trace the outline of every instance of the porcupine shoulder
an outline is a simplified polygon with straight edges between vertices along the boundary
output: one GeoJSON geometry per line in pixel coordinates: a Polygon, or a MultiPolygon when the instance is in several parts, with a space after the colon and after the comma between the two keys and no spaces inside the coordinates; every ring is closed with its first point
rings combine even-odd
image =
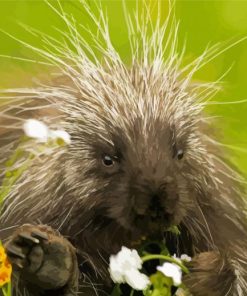
{"type": "MultiPolygon", "coordinates": [[[[65,45],[59,44],[57,48],[65,53],[63,58],[42,50],[40,54],[62,70],[61,78],[49,84],[26,89],[6,90],[5,95],[14,102],[0,108],[2,120],[1,155],[2,177],[5,171],[6,151],[12,151],[16,148],[24,119],[32,117],[43,120],[51,127],[63,127],[71,136],[71,145],[35,161],[30,169],[26,171],[5,200],[0,220],[1,230],[1,239],[6,240],[25,223],[36,225],[47,225],[68,239],[76,249],[81,272],[81,292],[85,291],[86,283],[90,282],[95,289],[107,291],[108,279],[107,263],[109,256],[119,250],[122,245],[131,246],[131,242],[144,235],[162,237],[164,228],[175,224],[182,230],[181,239],[167,238],[172,250],[178,253],[186,252],[194,258],[191,264],[191,274],[185,279],[194,296],[246,295],[246,263],[245,252],[247,244],[245,211],[246,207],[243,178],[235,172],[215,143],[208,135],[208,124],[203,112],[206,100],[215,91],[214,84],[194,86],[192,82],[193,74],[216,52],[214,47],[186,67],[180,66],[182,57],[177,54],[176,41],[166,36],[167,23],[161,24],[159,19],[152,35],[148,35],[144,26],[136,26],[135,39],[132,43],[132,65],[126,66],[110,41],[107,23],[102,15],[103,23],[93,16],[89,7],[84,6],[99,27],[104,44],[96,43],[104,58],[103,63],[90,52],[90,58],[86,53],[89,45],[68,35],[68,41],[75,47],[72,51],[65,45]],[[142,48],[137,46],[139,32],[142,37],[142,48]],[[97,288],[94,283],[104,284],[97,288]],[[168,40],[164,46],[164,37],[168,40]]],[[[169,36],[176,36],[176,24],[169,36]]],[[[70,19],[65,16],[66,22],[73,27],[70,19]]],[[[58,235],[47,229],[51,237],[58,235]]],[[[63,290],[60,295],[68,295],[63,290]]],[[[135,28],[133,22],[129,28],[135,28]]]]}

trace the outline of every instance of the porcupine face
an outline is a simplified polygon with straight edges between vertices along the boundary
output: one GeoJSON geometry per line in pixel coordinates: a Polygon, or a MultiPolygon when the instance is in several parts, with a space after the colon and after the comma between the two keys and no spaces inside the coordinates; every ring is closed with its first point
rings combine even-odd
{"type": "Polygon", "coordinates": [[[110,184],[106,188],[105,196],[108,205],[107,214],[125,227],[133,229],[137,228],[146,234],[148,232],[160,232],[161,229],[180,222],[184,206],[188,197],[188,192],[186,179],[181,174],[182,164],[185,151],[182,145],[178,148],[172,142],[173,132],[171,126],[165,124],[159,119],[150,118],[153,124],[145,132],[143,128],[144,124],[141,119],[136,118],[130,126],[129,131],[132,141],[128,142],[123,133],[115,139],[117,150],[112,153],[107,152],[102,155],[102,169],[106,174],[111,171],[110,175],[104,178],[110,178],[110,184]]]}
{"type": "Polygon", "coordinates": [[[85,112],[83,122],[76,133],[71,130],[73,144],[71,148],[71,156],[73,164],[69,164],[69,171],[73,170],[68,179],[72,179],[71,184],[77,184],[75,193],[81,200],[85,208],[101,216],[107,217],[116,221],[125,228],[143,233],[159,231],[173,224],[178,224],[186,213],[187,209],[191,203],[191,195],[189,174],[191,166],[197,167],[190,155],[194,153],[189,145],[192,137],[190,128],[192,120],[191,110],[188,115],[185,110],[169,110],[174,102],[174,97],[166,98],[146,96],[131,100],[116,99],[117,104],[109,106],[107,102],[98,109],[94,106],[90,111],[85,112]]]}

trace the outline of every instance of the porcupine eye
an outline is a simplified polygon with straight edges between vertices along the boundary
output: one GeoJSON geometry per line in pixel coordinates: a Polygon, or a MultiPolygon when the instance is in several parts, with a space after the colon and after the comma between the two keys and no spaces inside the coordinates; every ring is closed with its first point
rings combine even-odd
{"type": "Polygon", "coordinates": [[[103,165],[107,167],[111,167],[113,166],[115,162],[113,158],[112,157],[108,155],[104,155],[102,159],[103,165]]]}
{"type": "Polygon", "coordinates": [[[177,159],[180,160],[182,159],[184,155],[184,151],[181,149],[180,148],[177,152],[177,159]]]}
{"type": "Polygon", "coordinates": [[[184,150],[182,149],[178,149],[176,148],[176,144],[174,144],[173,147],[173,158],[178,158],[176,159],[181,160],[183,158],[184,154],[184,150]]]}

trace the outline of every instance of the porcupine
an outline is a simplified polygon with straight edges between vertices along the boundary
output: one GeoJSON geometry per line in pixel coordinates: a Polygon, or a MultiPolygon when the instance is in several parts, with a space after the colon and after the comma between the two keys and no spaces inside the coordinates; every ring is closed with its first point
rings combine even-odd
{"type": "Polygon", "coordinates": [[[123,245],[131,247],[133,242],[143,236],[159,238],[165,236],[167,244],[178,254],[185,253],[193,257],[189,267],[191,272],[183,279],[193,295],[204,296],[246,295],[247,263],[245,256],[247,247],[244,179],[233,169],[208,133],[210,125],[203,112],[206,101],[217,89],[217,84],[192,84],[193,74],[218,52],[218,47],[212,47],[188,65],[182,67],[183,54],[177,54],[177,26],[170,11],[167,20],[162,23],[158,16],[150,35],[148,24],[152,20],[147,12],[133,21],[125,10],[132,56],[132,65],[126,65],[111,43],[106,17],[101,10],[98,18],[91,12],[87,4],[83,3],[86,10],[98,27],[98,35],[93,36],[97,50],[102,53],[102,61],[78,32],[74,23],[62,10],[52,7],[68,25],[67,43],[63,44],[45,35],[41,35],[53,49],[53,53],[40,49],[35,50],[51,64],[61,70],[61,75],[49,83],[30,88],[5,90],[5,98],[9,97],[9,104],[1,107],[1,163],[3,175],[5,168],[4,164],[10,152],[16,148],[24,119],[31,116],[43,120],[50,126],[62,126],[71,136],[71,145],[37,160],[22,176],[4,202],[0,220],[1,229],[0,236],[5,243],[8,254],[15,269],[14,286],[14,295],[74,295],[78,292],[86,295],[109,294],[110,288],[108,269],[108,256],[117,252],[123,245]],[[181,233],[179,238],[163,231],[172,225],[177,225],[181,233]]]}

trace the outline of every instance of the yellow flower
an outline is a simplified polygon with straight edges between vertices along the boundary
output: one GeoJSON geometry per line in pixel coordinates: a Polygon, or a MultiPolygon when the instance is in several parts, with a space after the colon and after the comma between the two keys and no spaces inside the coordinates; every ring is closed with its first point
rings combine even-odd
{"type": "Polygon", "coordinates": [[[7,256],[5,252],[4,247],[0,245],[0,288],[2,287],[9,282],[10,282],[11,279],[12,267],[10,263],[7,258],[7,256]]]}

